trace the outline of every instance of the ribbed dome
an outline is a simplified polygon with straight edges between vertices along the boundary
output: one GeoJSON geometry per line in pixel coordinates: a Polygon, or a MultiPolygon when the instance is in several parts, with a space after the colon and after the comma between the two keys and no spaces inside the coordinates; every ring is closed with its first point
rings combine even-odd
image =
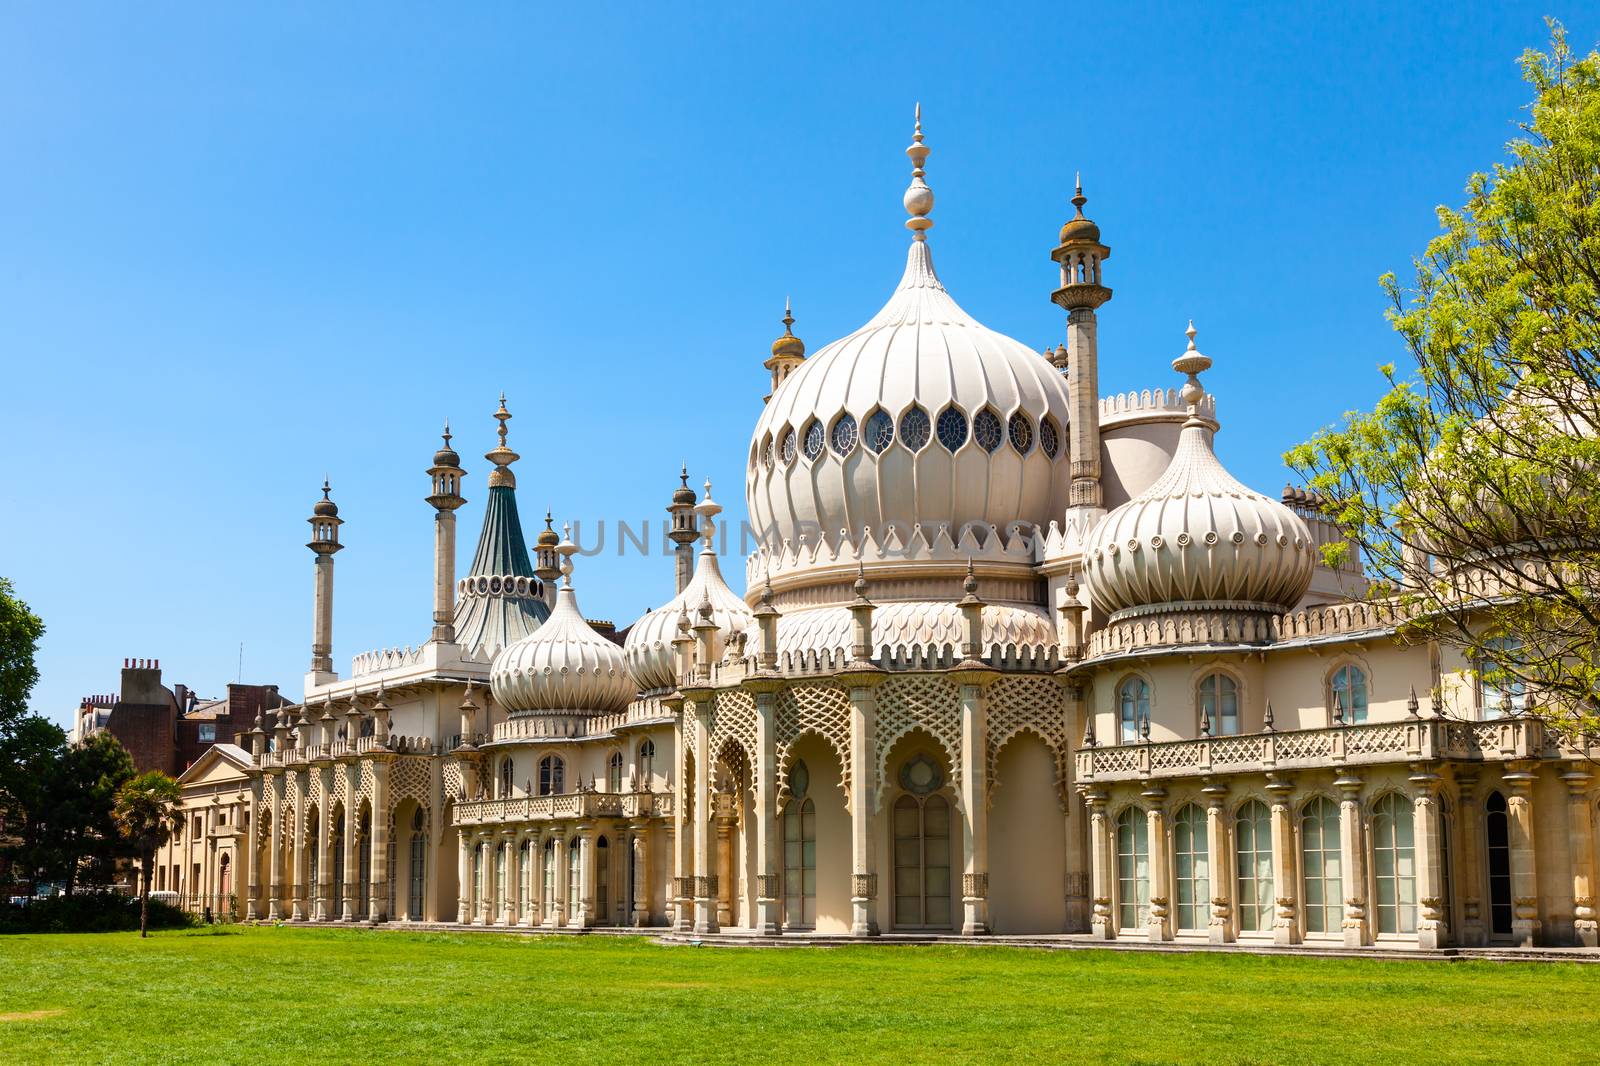
{"type": "Polygon", "coordinates": [[[1069,406],[1064,381],[1049,363],[1027,347],[978,323],[957,305],[935,273],[927,243],[913,242],[903,278],[884,308],[862,328],[818,351],[792,372],[765,407],[754,431],[747,477],[747,502],[752,519],[769,547],[825,536],[834,543],[844,529],[853,540],[869,527],[878,536],[892,523],[904,539],[918,522],[930,535],[944,524],[957,540],[967,523],[1007,530],[1018,520],[1045,527],[1064,504],[1068,460],[1065,445],[1069,406]]]}
{"type": "Polygon", "coordinates": [[[754,615],[743,599],[731,590],[722,576],[714,550],[707,546],[700,552],[694,576],[682,591],[661,607],[644,615],[629,628],[624,647],[628,668],[639,690],[645,692],[674,688],[677,684],[675,654],[672,642],[678,635],[678,621],[687,610],[693,625],[700,605],[709,600],[717,630],[714,637],[713,654],[720,658],[727,641],[737,633],[748,633],[755,628],[754,615]]]}
{"type": "Polygon", "coordinates": [[[621,648],[592,629],[580,613],[571,585],[559,589],[556,605],[548,619],[532,634],[517,641],[497,654],[490,671],[493,697],[510,712],[535,712],[577,714],[602,714],[624,709],[635,693],[621,648]]]}
{"type": "Polygon", "coordinates": [[[1298,602],[1313,577],[1315,543],[1304,521],[1280,503],[1242,485],[1221,466],[1208,440],[1209,428],[1195,413],[1203,391],[1193,375],[1211,362],[1193,349],[1192,330],[1190,350],[1174,364],[1192,376],[1183,393],[1192,414],[1182,429],[1177,449],[1165,473],[1143,493],[1107,514],[1092,530],[1087,540],[1085,562],[1092,599],[1099,609],[1126,617],[1182,610],[1288,611],[1298,602]]]}

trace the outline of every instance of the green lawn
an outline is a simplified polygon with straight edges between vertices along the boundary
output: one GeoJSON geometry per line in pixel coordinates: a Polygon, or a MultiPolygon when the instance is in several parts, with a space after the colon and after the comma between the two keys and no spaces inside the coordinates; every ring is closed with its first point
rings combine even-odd
{"type": "Polygon", "coordinates": [[[572,1063],[729,1062],[981,1062],[1030,1061],[1253,1062],[1594,1061],[1600,1054],[1600,965],[1389,962],[1224,955],[894,946],[772,950],[663,947],[642,939],[423,934],[301,929],[229,928],[219,934],[171,931],[142,942],[134,934],[0,936],[0,1063],[152,1062],[549,1061],[572,1063]]]}

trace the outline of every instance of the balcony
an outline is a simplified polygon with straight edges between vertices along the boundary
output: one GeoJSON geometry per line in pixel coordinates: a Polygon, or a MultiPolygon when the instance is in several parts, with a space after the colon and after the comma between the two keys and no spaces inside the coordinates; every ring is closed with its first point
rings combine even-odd
{"type": "Polygon", "coordinates": [[[620,793],[580,792],[557,795],[462,802],[456,805],[454,823],[458,826],[479,826],[530,821],[542,821],[599,818],[651,818],[668,817],[672,814],[673,796],[665,793],[620,793]]]}
{"type": "Polygon", "coordinates": [[[1440,760],[1473,761],[1507,761],[1523,759],[1572,759],[1600,757],[1600,740],[1570,744],[1538,718],[1517,717],[1478,722],[1424,719],[1162,742],[1141,742],[1083,749],[1076,754],[1076,778],[1081,784],[1211,775],[1270,772],[1440,760]]]}

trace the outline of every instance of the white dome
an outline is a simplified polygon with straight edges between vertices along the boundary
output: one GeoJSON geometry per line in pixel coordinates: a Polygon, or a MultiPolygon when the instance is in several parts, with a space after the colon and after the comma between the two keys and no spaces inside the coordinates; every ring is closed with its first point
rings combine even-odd
{"type": "Polygon", "coordinates": [[[778,388],[757,422],[749,455],[746,498],[752,521],[769,549],[804,543],[857,541],[867,529],[880,538],[891,524],[904,541],[918,523],[931,539],[943,525],[955,541],[971,523],[983,538],[992,525],[1008,536],[1017,521],[1044,528],[1064,505],[1069,480],[1067,448],[1068,398],[1063,379],[1049,362],[1017,341],[982,326],[959,307],[935,275],[927,243],[918,239],[911,246],[904,276],[888,303],[863,327],[808,357],[778,388]]]}
{"type": "Polygon", "coordinates": [[[638,689],[645,692],[675,688],[678,682],[673,641],[678,637],[678,621],[687,611],[693,625],[701,604],[709,600],[717,630],[713,640],[713,655],[720,659],[728,641],[736,634],[747,634],[754,629],[754,615],[743,599],[731,590],[721,574],[715,551],[709,545],[700,551],[695,573],[685,588],[659,609],[646,613],[629,628],[623,645],[628,668],[638,689]]]}
{"type": "Polygon", "coordinates": [[[1107,514],[1092,530],[1087,541],[1085,565],[1094,606],[1106,612],[1128,612],[1122,617],[1173,610],[1234,609],[1283,612],[1293,608],[1308,587],[1315,562],[1313,537],[1303,520],[1281,504],[1242,485],[1225,471],[1210,447],[1208,426],[1193,416],[1182,430],[1177,450],[1165,473],[1143,493],[1107,514]]]}
{"type": "Polygon", "coordinates": [[[571,584],[559,589],[555,608],[538,630],[503,649],[494,659],[491,669],[492,696],[509,712],[537,712],[579,714],[604,714],[624,709],[635,694],[622,649],[590,627],[579,611],[571,584]]]}

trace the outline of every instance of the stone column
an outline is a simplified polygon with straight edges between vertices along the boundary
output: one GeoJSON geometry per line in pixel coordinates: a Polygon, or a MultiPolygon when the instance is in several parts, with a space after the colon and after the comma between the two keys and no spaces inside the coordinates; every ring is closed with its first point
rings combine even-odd
{"type": "Polygon", "coordinates": [[[1084,791],[1084,799],[1090,810],[1090,851],[1092,907],[1091,922],[1091,935],[1097,939],[1110,940],[1116,937],[1116,924],[1112,910],[1114,870],[1114,857],[1110,835],[1111,831],[1106,810],[1107,794],[1103,789],[1091,788],[1084,791]]]}
{"type": "MultiPolygon", "coordinates": [[[[472,891],[471,878],[473,845],[470,830],[461,825],[458,829],[458,890],[456,920],[458,924],[470,924],[472,920],[472,891]]],[[[348,899],[345,905],[348,911],[349,903],[348,899]]]]}
{"type": "Polygon", "coordinates": [[[1513,934],[1519,946],[1532,948],[1538,941],[1542,927],[1538,914],[1538,897],[1536,859],[1531,790],[1534,781],[1533,764],[1522,761],[1510,763],[1502,778],[1508,789],[1507,799],[1513,905],[1513,934]]]}
{"type": "Polygon", "coordinates": [[[994,675],[987,671],[965,670],[951,672],[959,686],[961,736],[962,740],[960,794],[964,822],[963,845],[963,936],[985,935],[990,931],[988,919],[986,706],[985,685],[994,675]]]}
{"type": "Polygon", "coordinates": [[[514,829],[507,828],[502,831],[503,844],[506,849],[506,867],[505,882],[501,887],[503,912],[502,921],[508,928],[517,925],[521,895],[521,870],[519,846],[519,833],[514,829]]]}
{"type": "Polygon", "coordinates": [[[1141,794],[1146,803],[1149,872],[1150,906],[1147,921],[1147,934],[1152,943],[1172,939],[1170,862],[1164,802],[1168,792],[1157,782],[1147,782],[1141,794]]]}
{"type": "Polygon", "coordinates": [[[333,892],[337,890],[332,884],[333,870],[332,844],[333,792],[333,770],[331,766],[324,766],[318,770],[321,786],[323,810],[319,811],[318,836],[316,844],[318,859],[318,875],[316,889],[316,900],[312,915],[318,922],[331,920],[333,892]]]}
{"type": "Polygon", "coordinates": [[[535,828],[527,834],[526,839],[528,846],[528,890],[523,903],[523,912],[522,925],[529,927],[535,927],[542,923],[543,897],[542,866],[543,850],[543,835],[541,830],[535,828]]]}
{"type": "Polygon", "coordinates": [[[1440,775],[1421,765],[1414,767],[1410,781],[1413,787],[1414,822],[1413,829],[1416,860],[1418,909],[1417,922],[1418,947],[1427,950],[1437,950],[1449,943],[1449,922],[1444,910],[1442,838],[1442,822],[1437,793],[1440,783],[1440,775]]]}
{"type": "Polygon", "coordinates": [[[359,868],[358,845],[359,821],[359,772],[355,761],[350,761],[342,769],[346,776],[346,805],[342,838],[343,854],[344,883],[341,887],[342,921],[354,923],[357,919],[357,894],[359,890],[359,868]]]}
{"type": "Polygon", "coordinates": [[[684,713],[695,717],[695,766],[693,828],[694,866],[694,933],[711,934],[719,931],[716,911],[717,881],[712,864],[711,820],[713,813],[710,787],[712,772],[710,746],[710,693],[698,701],[686,700],[684,713]]]}
{"type": "Polygon", "coordinates": [[[734,896],[738,885],[735,850],[733,844],[734,805],[739,801],[739,794],[719,794],[717,799],[716,836],[717,841],[716,860],[719,882],[719,891],[717,895],[718,924],[724,927],[735,924],[734,896]]]}
{"type": "Polygon", "coordinates": [[[586,929],[596,924],[595,904],[596,866],[598,849],[596,845],[597,833],[593,826],[584,826],[579,829],[578,843],[580,848],[579,871],[579,882],[576,900],[569,923],[573,928],[586,929]]]}
{"type": "Polygon", "coordinates": [[[776,809],[776,753],[775,732],[776,684],[755,687],[757,765],[753,808],[757,879],[757,896],[754,932],[761,936],[777,936],[781,931],[778,908],[780,881],[778,867],[776,809]]]}
{"type": "Polygon", "coordinates": [[[262,779],[259,773],[252,773],[250,781],[250,793],[248,803],[249,819],[238,823],[243,833],[240,837],[240,862],[239,883],[247,887],[244,913],[246,921],[255,921],[259,919],[258,901],[261,889],[256,841],[261,832],[262,805],[261,801],[262,779]]]}
{"type": "Polygon", "coordinates": [[[1269,778],[1267,788],[1271,795],[1270,812],[1272,839],[1272,863],[1274,886],[1274,944],[1295,945],[1302,940],[1297,910],[1298,883],[1291,796],[1293,789],[1292,783],[1282,778],[1269,778]]]}
{"type": "Polygon", "coordinates": [[[1207,803],[1207,850],[1208,884],[1210,892],[1210,914],[1208,922],[1208,936],[1210,944],[1232,943],[1236,936],[1232,919],[1233,879],[1231,875],[1229,840],[1229,820],[1226,813],[1227,785],[1208,780],[1201,789],[1207,803]]]}
{"type": "MultiPolygon", "coordinates": [[[[307,837],[307,804],[310,796],[308,783],[301,791],[294,813],[294,822],[291,828],[291,844],[290,869],[288,873],[288,885],[290,897],[290,921],[303,921],[307,919],[306,900],[308,895],[306,883],[308,874],[307,837]]],[[[298,771],[288,771],[294,775],[298,771]]]]}
{"type": "Polygon", "coordinates": [[[1461,899],[1461,946],[1475,947],[1488,945],[1487,931],[1482,918],[1482,890],[1485,874],[1482,861],[1486,851],[1483,839],[1484,816],[1478,791],[1478,776],[1476,772],[1458,769],[1455,774],[1458,794],[1457,812],[1458,838],[1460,846],[1458,889],[1461,899]]]}
{"type": "Polygon", "coordinates": [[[269,896],[267,902],[267,918],[271,921],[282,920],[283,873],[282,866],[282,843],[285,831],[283,824],[282,780],[281,771],[271,775],[270,780],[275,799],[269,846],[269,896]]]}
{"type": "Polygon", "coordinates": [[[633,926],[641,928],[649,924],[649,869],[648,825],[636,825],[629,841],[632,862],[631,889],[633,904],[630,920],[633,926]]]}
{"type": "Polygon", "coordinates": [[[387,921],[389,868],[388,851],[390,814],[388,800],[390,763],[387,758],[379,757],[372,760],[373,779],[372,805],[369,921],[375,923],[387,921]]]}
{"type": "Polygon", "coordinates": [[[555,899],[551,909],[550,925],[554,928],[561,928],[566,922],[568,907],[568,883],[569,865],[566,852],[567,844],[565,832],[558,828],[552,858],[556,865],[554,873],[555,899]]]}
{"type": "Polygon", "coordinates": [[[1344,907],[1343,932],[1345,947],[1361,947],[1368,943],[1368,915],[1366,903],[1366,878],[1365,845],[1359,796],[1362,784],[1358,775],[1345,771],[1334,783],[1342,792],[1340,804],[1340,842],[1344,907]]]}
{"type": "Polygon", "coordinates": [[[1571,764],[1569,770],[1561,776],[1569,789],[1569,828],[1573,875],[1574,917],[1574,937],[1577,944],[1591,949],[1600,944],[1600,925],[1597,921],[1594,885],[1595,869],[1594,822],[1588,791],[1593,776],[1579,764],[1571,764]]]}
{"type": "Polygon", "coordinates": [[[876,703],[874,686],[880,679],[879,675],[862,672],[848,676],[850,699],[850,804],[852,863],[851,899],[852,907],[851,936],[878,936],[880,931],[876,915],[878,881],[873,823],[876,805],[875,772],[876,703]]]}

